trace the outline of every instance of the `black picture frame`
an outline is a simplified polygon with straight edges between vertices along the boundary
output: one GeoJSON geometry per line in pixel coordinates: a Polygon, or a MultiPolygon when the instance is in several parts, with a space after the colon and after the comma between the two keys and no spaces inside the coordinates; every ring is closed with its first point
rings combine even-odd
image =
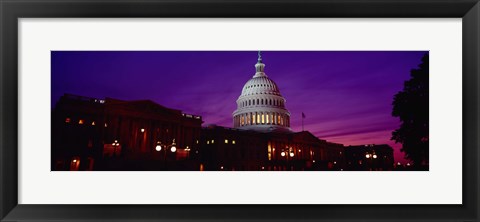
{"type": "Polygon", "coordinates": [[[209,221],[213,220],[226,221],[367,221],[479,221],[479,214],[479,138],[479,101],[480,5],[477,0],[301,0],[264,0],[254,1],[222,0],[142,0],[95,1],[89,0],[37,0],[0,0],[1,29],[0,122],[0,217],[2,221],[102,221],[106,220],[145,221],[157,220],[162,221],[209,221]],[[18,94],[18,18],[46,18],[69,18],[84,17],[91,18],[152,17],[201,17],[224,18],[228,17],[275,18],[283,17],[290,18],[298,17],[307,18],[315,17],[404,18],[436,18],[451,17],[462,18],[463,70],[463,108],[463,205],[457,205],[28,205],[18,204],[18,94]]]}

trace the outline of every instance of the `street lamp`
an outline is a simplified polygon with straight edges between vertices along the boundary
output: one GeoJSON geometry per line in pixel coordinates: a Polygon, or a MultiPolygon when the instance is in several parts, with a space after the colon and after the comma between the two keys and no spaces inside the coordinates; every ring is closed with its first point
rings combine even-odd
{"type": "Polygon", "coordinates": [[[175,140],[174,138],[171,146],[171,150],[170,148],[171,152],[176,152],[177,147],[176,149],[176,147],[175,140]]]}
{"type": "MultiPolygon", "coordinates": [[[[175,139],[173,139],[172,144],[168,145],[164,145],[163,146],[165,146],[164,153],[164,159],[165,169],[166,167],[166,159],[167,149],[170,145],[170,150],[172,153],[176,152],[177,148],[176,147],[175,139]]],[[[163,150],[162,149],[162,143],[159,141],[157,141],[157,143],[155,147],[155,150],[159,152],[159,151],[163,150]]]]}
{"type": "Polygon", "coordinates": [[[378,156],[376,155],[374,151],[373,152],[372,154],[371,154],[367,152],[365,156],[367,160],[368,159],[371,159],[371,169],[373,169],[373,162],[375,158],[376,160],[378,156]]]}
{"type": "Polygon", "coordinates": [[[158,141],[156,146],[155,149],[157,151],[161,151],[162,147],[160,141],[158,141]]]}
{"type": "MultiPolygon", "coordinates": [[[[177,148],[176,147],[175,139],[174,138],[172,144],[168,145],[164,145],[165,147],[166,148],[170,146],[171,147],[170,151],[172,152],[176,152],[177,148]]],[[[156,152],[157,151],[161,151],[162,149],[162,143],[159,141],[157,141],[157,143],[155,147],[156,152]]]]}
{"type": "Polygon", "coordinates": [[[295,154],[294,153],[292,147],[286,147],[286,149],[282,150],[281,155],[282,157],[286,157],[286,161],[288,162],[289,161],[289,157],[292,158],[293,158],[295,154]]]}
{"type": "Polygon", "coordinates": [[[120,145],[118,141],[119,140],[114,140],[114,144],[113,142],[112,145],[114,149],[114,154],[113,152],[114,156],[116,156],[116,151],[117,147],[121,146],[120,145]]]}

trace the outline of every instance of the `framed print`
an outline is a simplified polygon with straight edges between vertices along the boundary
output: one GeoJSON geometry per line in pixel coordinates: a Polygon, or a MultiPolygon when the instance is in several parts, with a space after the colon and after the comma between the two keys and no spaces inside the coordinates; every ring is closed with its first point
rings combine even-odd
{"type": "Polygon", "coordinates": [[[162,221],[191,220],[359,221],[364,220],[409,221],[478,221],[478,44],[479,6],[477,1],[308,1],[304,2],[282,1],[241,2],[229,1],[106,1],[40,1],[2,1],[2,9],[1,174],[1,221],[33,220],[158,220],[162,221]]]}

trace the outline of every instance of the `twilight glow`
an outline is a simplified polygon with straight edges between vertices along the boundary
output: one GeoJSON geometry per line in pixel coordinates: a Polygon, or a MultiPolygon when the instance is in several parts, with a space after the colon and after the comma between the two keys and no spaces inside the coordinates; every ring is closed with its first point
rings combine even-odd
{"type": "MultiPolygon", "coordinates": [[[[286,106],[291,113],[291,128],[295,131],[301,131],[302,111],[306,116],[304,123],[305,129],[322,139],[346,145],[371,144],[388,144],[395,148],[395,161],[404,162],[403,155],[399,150],[401,145],[390,140],[391,132],[399,126],[399,120],[391,116],[393,96],[403,89],[403,83],[410,78],[410,70],[417,68],[425,51],[336,52],[326,51],[262,51],[263,62],[266,64],[265,73],[276,82],[282,94],[287,99],[286,106]]],[[[202,116],[205,123],[232,127],[232,113],[236,108],[236,100],[240,94],[243,86],[255,73],[254,66],[257,60],[257,51],[161,51],[157,52],[151,51],[53,51],[52,56],[52,108],[63,93],[99,98],[109,97],[124,100],[151,100],[167,107],[202,116]]]]}

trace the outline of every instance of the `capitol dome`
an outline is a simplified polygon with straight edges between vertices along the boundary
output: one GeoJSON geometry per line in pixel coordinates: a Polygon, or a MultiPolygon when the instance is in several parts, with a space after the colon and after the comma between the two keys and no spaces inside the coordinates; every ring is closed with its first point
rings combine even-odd
{"type": "Polygon", "coordinates": [[[261,55],[259,51],[258,56],[258,60],[255,65],[256,73],[244,86],[241,94],[237,100],[237,109],[233,112],[234,128],[266,132],[275,131],[290,131],[290,114],[285,107],[285,98],[281,95],[278,87],[274,81],[269,78],[264,72],[265,64],[263,64],[261,55]]]}

